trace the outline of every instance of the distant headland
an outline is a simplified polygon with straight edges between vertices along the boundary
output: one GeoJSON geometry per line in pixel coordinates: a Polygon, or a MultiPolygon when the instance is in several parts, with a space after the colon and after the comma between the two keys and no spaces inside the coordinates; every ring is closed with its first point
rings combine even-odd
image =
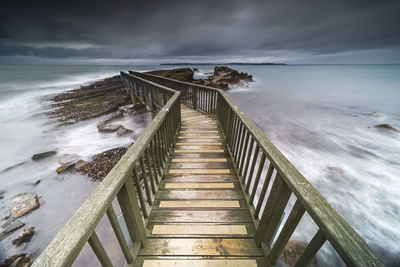
{"type": "Polygon", "coordinates": [[[221,63],[209,63],[211,62],[205,63],[199,63],[191,62],[187,62],[185,63],[162,63],[159,65],[288,65],[285,63],[253,63],[239,62],[221,63]]]}

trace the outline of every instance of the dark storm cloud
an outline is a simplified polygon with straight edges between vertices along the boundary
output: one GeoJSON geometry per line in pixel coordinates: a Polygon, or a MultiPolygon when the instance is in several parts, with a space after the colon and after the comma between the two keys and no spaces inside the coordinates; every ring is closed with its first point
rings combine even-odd
{"type": "Polygon", "coordinates": [[[180,57],[217,57],[236,56],[253,57],[277,54],[273,51],[289,51],[314,55],[324,55],[370,49],[397,49],[400,45],[400,1],[290,1],[286,0],[264,1],[183,1],[179,0],[159,1],[49,1],[1,0],[0,19],[0,56],[33,56],[43,58],[73,58],[104,59],[151,58],[156,59],[180,57]]]}

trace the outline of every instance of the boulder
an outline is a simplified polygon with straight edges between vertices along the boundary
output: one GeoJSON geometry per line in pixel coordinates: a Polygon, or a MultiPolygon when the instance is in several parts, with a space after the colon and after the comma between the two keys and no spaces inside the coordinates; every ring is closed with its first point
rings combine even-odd
{"type": "Polygon", "coordinates": [[[117,135],[120,136],[122,136],[132,133],[133,131],[122,126],[117,130],[117,135]]]}
{"type": "Polygon", "coordinates": [[[25,253],[21,253],[23,254],[14,255],[7,258],[3,260],[0,264],[1,267],[28,267],[32,265],[32,262],[30,258],[25,256],[27,255],[25,253]]]}
{"type": "Polygon", "coordinates": [[[35,194],[29,193],[26,194],[22,194],[15,196],[12,200],[12,208],[11,212],[12,216],[17,217],[19,217],[30,212],[31,211],[36,209],[40,207],[39,197],[35,194]]]}
{"type": "MultiPolygon", "coordinates": [[[[287,243],[282,254],[281,255],[279,259],[289,266],[294,266],[297,261],[300,257],[304,251],[308,244],[307,242],[303,241],[298,241],[292,240],[287,243]]],[[[318,266],[317,261],[315,257],[313,257],[309,264],[306,266],[311,267],[316,267],[318,266]]]]}
{"type": "Polygon", "coordinates": [[[59,160],[59,162],[61,165],[65,165],[74,163],[79,160],[79,155],[75,154],[64,154],[59,160]]]}
{"type": "Polygon", "coordinates": [[[102,126],[97,126],[99,132],[104,133],[112,133],[118,131],[119,128],[123,126],[121,125],[104,125],[102,126]]]}
{"type": "Polygon", "coordinates": [[[21,245],[22,243],[26,243],[30,241],[35,233],[35,228],[33,227],[32,227],[24,229],[20,234],[18,234],[17,238],[13,240],[13,244],[17,246],[21,245]]]}
{"type": "Polygon", "coordinates": [[[79,160],[74,164],[74,168],[75,170],[84,166],[88,164],[89,163],[83,160],[79,160]]]}
{"type": "Polygon", "coordinates": [[[400,131],[389,124],[385,123],[386,124],[379,124],[374,126],[374,128],[386,130],[398,132],[400,131]]]}
{"type": "Polygon", "coordinates": [[[24,226],[25,224],[25,223],[21,221],[14,218],[10,218],[3,224],[1,226],[2,229],[0,233],[0,241],[6,237],[7,235],[16,230],[24,226]]]}
{"type": "Polygon", "coordinates": [[[56,172],[59,173],[63,172],[69,169],[76,164],[74,163],[68,163],[70,164],[65,164],[58,167],[57,166],[56,172]]]}
{"type": "Polygon", "coordinates": [[[30,158],[33,160],[38,160],[42,159],[47,158],[57,153],[56,151],[48,151],[46,152],[35,154],[30,158]]]}

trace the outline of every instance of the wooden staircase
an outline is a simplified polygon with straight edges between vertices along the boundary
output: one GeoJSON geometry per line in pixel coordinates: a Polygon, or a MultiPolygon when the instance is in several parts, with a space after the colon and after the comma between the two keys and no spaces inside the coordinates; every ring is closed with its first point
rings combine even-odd
{"type": "Polygon", "coordinates": [[[150,215],[147,230],[148,238],[144,247],[139,252],[135,266],[222,266],[230,267],[265,266],[263,252],[255,245],[255,228],[238,179],[235,173],[224,143],[224,139],[215,120],[208,116],[182,105],[181,108],[182,124],[169,165],[168,173],[163,179],[150,215]]]}

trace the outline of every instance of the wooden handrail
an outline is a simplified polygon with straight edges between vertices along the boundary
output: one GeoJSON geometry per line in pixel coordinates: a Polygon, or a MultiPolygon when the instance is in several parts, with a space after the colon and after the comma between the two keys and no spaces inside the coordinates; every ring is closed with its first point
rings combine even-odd
{"type": "Polygon", "coordinates": [[[226,139],[227,146],[246,197],[256,228],[256,240],[259,245],[265,248],[270,264],[274,265],[277,259],[305,212],[309,214],[319,229],[311,242],[306,249],[299,263],[302,267],[315,255],[327,239],[348,266],[384,266],[383,262],[360,236],[274,145],[246,114],[238,107],[224,91],[219,89],[175,80],[154,75],[131,71],[129,73],[182,92],[182,101],[198,110],[216,116],[226,139]],[[296,195],[297,201],[276,242],[270,246],[279,227],[283,213],[291,194],[296,195]],[[254,194],[259,188],[261,191],[260,200],[255,204],[254,194]],[[266,205],[263,213],[259,216],[261,205],[266,200],[266,205]],[[262,183],[260,176],[263,172],[267,173],[262,183]],[[266,195],[268,186],[272,188],[268,196],[266,195]],[[250,189],[251,181],[255,181],[254,186],[250,189]],[[270,164],[264,164],[267,158],[270,164]]]}
{"type": "Polygon", "coordinates": [[[122,250],[128,264],[132,264],[138,250],[146,241],[146,216],[148,209],[147,205],[154,199],[155,190],[162,177],[162,171],[165,167],[167,159],[173,145],[174,138],[180,124],[180,92],[165,87],[126,73],[120,73],[124,85],[132,91],[140,87],[141,94],[136,96],[144,102],[148,102],[152,95],[160,93],[169,100],[163,106],[154,99],[151,105],[160,107],[158,114],[130,148],[61,230],[36,260],[32,266],[69,266],[73,263],[85,244],[89,243],[101,263],[105,266],[109,266],[109,259],[96,234],[95,229],[102,217],[107,214],[122,250]],[[113,210],[112,201],[117,198],[131,239],[134,243],[133,248],[127,248],[127,243],[113,210]],[[136,195],[136,191],[140,195],[142,189],[138,177],[138,163],[143,166],[143,161],[147,163],[148,169],[141,172],[141,177],[146,185],[150,181],[154,188],[146,202],[142,200],[139,205],[136,195]],[[136,184],[135,186],[132,177],[135,177],[136,184]]]}

